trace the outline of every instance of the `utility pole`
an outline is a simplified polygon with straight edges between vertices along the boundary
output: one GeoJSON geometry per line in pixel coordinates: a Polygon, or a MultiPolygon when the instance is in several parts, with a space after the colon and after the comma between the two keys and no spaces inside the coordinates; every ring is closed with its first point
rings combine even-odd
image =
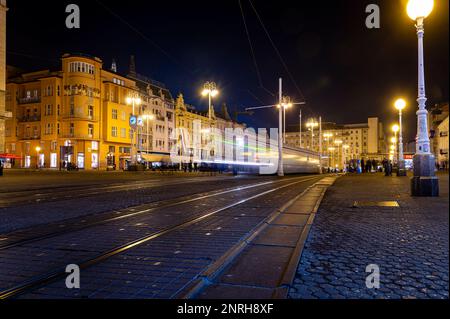
{"type": "Polygon", "coordinates": [[[282,78],[279,78],[279,125],[278,148],[279,152],[278,171],[278,176],[284,176],[283,165],[283,153],[282,155],[283,149],[283,108],[284,110],[283,104],[282,97],[283,99],[282,92],[282,78]]]}
{"type": "Polygon", "coordinates": [[[300,108],[299,119],[299,141],[300,145],[299,148],[302,148],[302,111],[300,108]]]}
{"type": "Polygon", "coordinates": [[[322,140],[322,119],[323,118],[319,117],[319,162],[320,174],[322,174],[322,140]]]}

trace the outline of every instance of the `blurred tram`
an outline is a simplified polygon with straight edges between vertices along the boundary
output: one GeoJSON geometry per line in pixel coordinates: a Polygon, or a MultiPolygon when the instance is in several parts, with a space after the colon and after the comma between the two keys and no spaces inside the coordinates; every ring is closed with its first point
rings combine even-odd
{"type": "MultiPolygon", "coordinates": [[[[276,141],[270,139],[266,139],[266,143],[258,144],[258,140],[255,136],[247,135],[245,136],[235,136],[231,139],[225,140],[221,147],[220,155],[216,152],[212,152],[208,149],[195,149],[186,147],[178,148],[172,159],[176,159],[176,163],[190,170],[230,172],[237,174],[277,175],[278,165],[278,145],[276,141]]],[[[285,174],[316,174],[320,173],[320,160],[319,153],[304,149],[297,148],[284,145],[283,150],[283,169],[285,174]]]]}

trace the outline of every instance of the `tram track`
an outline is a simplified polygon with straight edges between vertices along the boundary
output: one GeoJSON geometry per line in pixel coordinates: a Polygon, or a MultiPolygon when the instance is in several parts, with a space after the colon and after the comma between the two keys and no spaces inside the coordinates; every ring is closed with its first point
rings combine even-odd
{"type": "MultiPolygon", "coordinates": [[[[125,183],[109,184],[105,184],[75,185],[69,185],[54,187],[49,187],[42,189],[34,189],[18,191],[4,192],[0,193],[0,209],[30,204],[53,202],[80,198],[116,192],[133,191],[141,189],[164,186],[171,186],[181,184],[187,184],[197,182],[208,181],[208,179],[200,177],[195,178],[189,178],[181,180],[165,180],[163,184],[161,179],[154,179],[147,181],[138,181],[125,183]]],[[[218,177],[215,179],[219,180],[222,178],[218,177]]]]}
{"type": "MultiPolygon", "coordinates": [[[[66,223],[55,223],[52,228],[55,230],[49,231],[47,224],[43,234],[33,235],[33,233],[39,232],[32,228],[24,231],[19,231],[8,234],[0,235],[0,251],[10,249],[18,246],[61,235],[95,226],[126,219],[153,212],[157,210],[195,202],[209,198],[227,194],[244,190],[276,183],[276,181],[269,181],[267,182],[258,183],[247,185],[216,190],[202,194],[199,196],[195,195],[191,196],[183,196],[178,201],[172,202],[173,199],[154,202],[149,204],[155,207],[148,208],[126,213],[129,209],[123,210],[126,212],[117,211],[109,212],[109,216],[114,215],[116,216],[103,218],[100,216],[98,220],[95,215],[94,220],[87,222],[88,217],[84,216],[80,218],[76,218],[72,223],[72,225],[66,225],[66,223]],[[24,232],[30,233],[30,235],[23,237],[24,232]],[[18,239],[10,241],[15,237],[19,237],[18,239]]],[[[38,229],[43,228],[42,226],[37,226],[38,229]]],[[[149,205],[140,205],[144,207],[149,205]]]]}
{"type": "MultiPolygon", "coordinates": [[[[205,220],[220,213],[240,206],[244,204],[262,197],[299,184],[318,179],[317,175],[316,177],[299,177],[261,183],[234,188],[226,191],[186,200],[176,203],[170,206],[182,205],[203,199],[232,193],[241,190],[256,189],[264,186],[273,185],[270,189],[255,193],[246,195],[246,197],[235,201],[233,197],[232,202],[217,208],[210,209],[198,216],[194,216],[187,220],[169,226],[139,238],[135,239],[92,257],[85,260],[81,260],[78,264],[81,269],[96,265],[112,257],[128,251],[156,239],[189,227],[205,220]]],[[[64,266],[35,276],[11,288],[0,291],[0,299],[5,299],[15,297],[63,277],[66,275],[64,266]]],[[[125,218],[147,213],[148,211],[136,212],[125,218]]]]}

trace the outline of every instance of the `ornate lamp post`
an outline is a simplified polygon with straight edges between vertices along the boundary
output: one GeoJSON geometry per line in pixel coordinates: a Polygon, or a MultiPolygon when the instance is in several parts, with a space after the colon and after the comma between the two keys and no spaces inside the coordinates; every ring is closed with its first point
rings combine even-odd
{"type": "Polygon", "coordinates": [[[315,119],[310,119],[308,123],[305,125],[310,129],[311,133],[311,144],[310,148],[313,152],[314,150],[314,128],[319,126],[319,122],[318,124],[315,119]]]}
{"type": "Polygon", "coordinates": [[[405,165],[403,150],[402,126],[402,110],[406,107],[406,103],[404,99],[399,99],[394,103],[395,107],[399,112],[399,130],[398,151],[398,165],[397,176],[406,176],[406,172],[405,165]]]}
{"type": "Polygon", "coordinates": [[[212,98],[216,97],[219,93],[218,89],[217,91],[217,86],[215,82],[206,82],[204,85],[203,91],[202,92],[202,96],[206,97],[207,95],[208,99],[208,112],[209,120],[213,119],[212,118],[212,98]]]}
{"type": "Polygon", "coordinates": [[[36,168],[38,168],[39,170],[40,166],[40,155],[41,147],[38,146],[35,148],[36,152],[36,168]]]}
{"type": "Polygon", "coordinates": [[[398,140],[397,136],[400,129],[399,125],[395,124],[394,126],[393,124],[392,131],[394,132],[394,136],[391,140],[394,152],[394,158],[393,163],[394,161],[397,165],[398,163],[398,150],[397,146],[398,140]]]}
{"type": "Polygon", "coordinates": [[[430,143],[428,135],[428,129],[426,103],[424,67],[423,39],[424,35],[424,19],[432,12],[434,4],[434,0],[409,0],[407,7],[407,13],[410,18],[416,22],[418,41],[418,102],[417,121],[418,125],[417,132],[416,153],[413,159],[414,175],[411,182],[411,196],[439,196],[439,183],[438,179],[435,175],[435,160],[434,156],[430,151],[430,143]]]}
{"type": "MultiPolygon", "coordinates": [[[[131,105],[132,107],[132,115],[130,121],[131,130],[131,135],[130,140],[131,138],[130,149],[130,161],[131,165],[135,165],[136,163],[137,153],[135,157],[134,152],[134,140],[133,142],[135,130],[137,130],[137,124],[135,114],[135,108],[141,104],[141,99],[138,97],[128,97],[126,100],[127,105],[131,105]]],[[[138,134],[136,134],[136,145],[138,145],[138,134]]]]}

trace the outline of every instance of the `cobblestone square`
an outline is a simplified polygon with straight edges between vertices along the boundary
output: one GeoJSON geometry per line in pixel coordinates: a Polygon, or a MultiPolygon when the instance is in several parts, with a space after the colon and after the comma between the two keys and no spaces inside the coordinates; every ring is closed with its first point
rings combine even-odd
{"type": "Polygon", "coordinates": [[[441,191],[441,196],[437,198],[411,197],[409,193],[409,177],[385,177],[380,174],[364,175],[348,175],[340,178],[328,191],[321,205],[308,238],[297,272],[294,284],[290,291],[289,297],[295,299],[370,299],[374,298],[399,299],[448,299],[449,277],[449,247],[448,174],[439,175],[441,191]],[[366,289],[366,267],[372,264],[378,265],[380,270],[380,289],[366,289]],[[354,201],[397,201],[400,207],[353,207],[354,201]]]}

